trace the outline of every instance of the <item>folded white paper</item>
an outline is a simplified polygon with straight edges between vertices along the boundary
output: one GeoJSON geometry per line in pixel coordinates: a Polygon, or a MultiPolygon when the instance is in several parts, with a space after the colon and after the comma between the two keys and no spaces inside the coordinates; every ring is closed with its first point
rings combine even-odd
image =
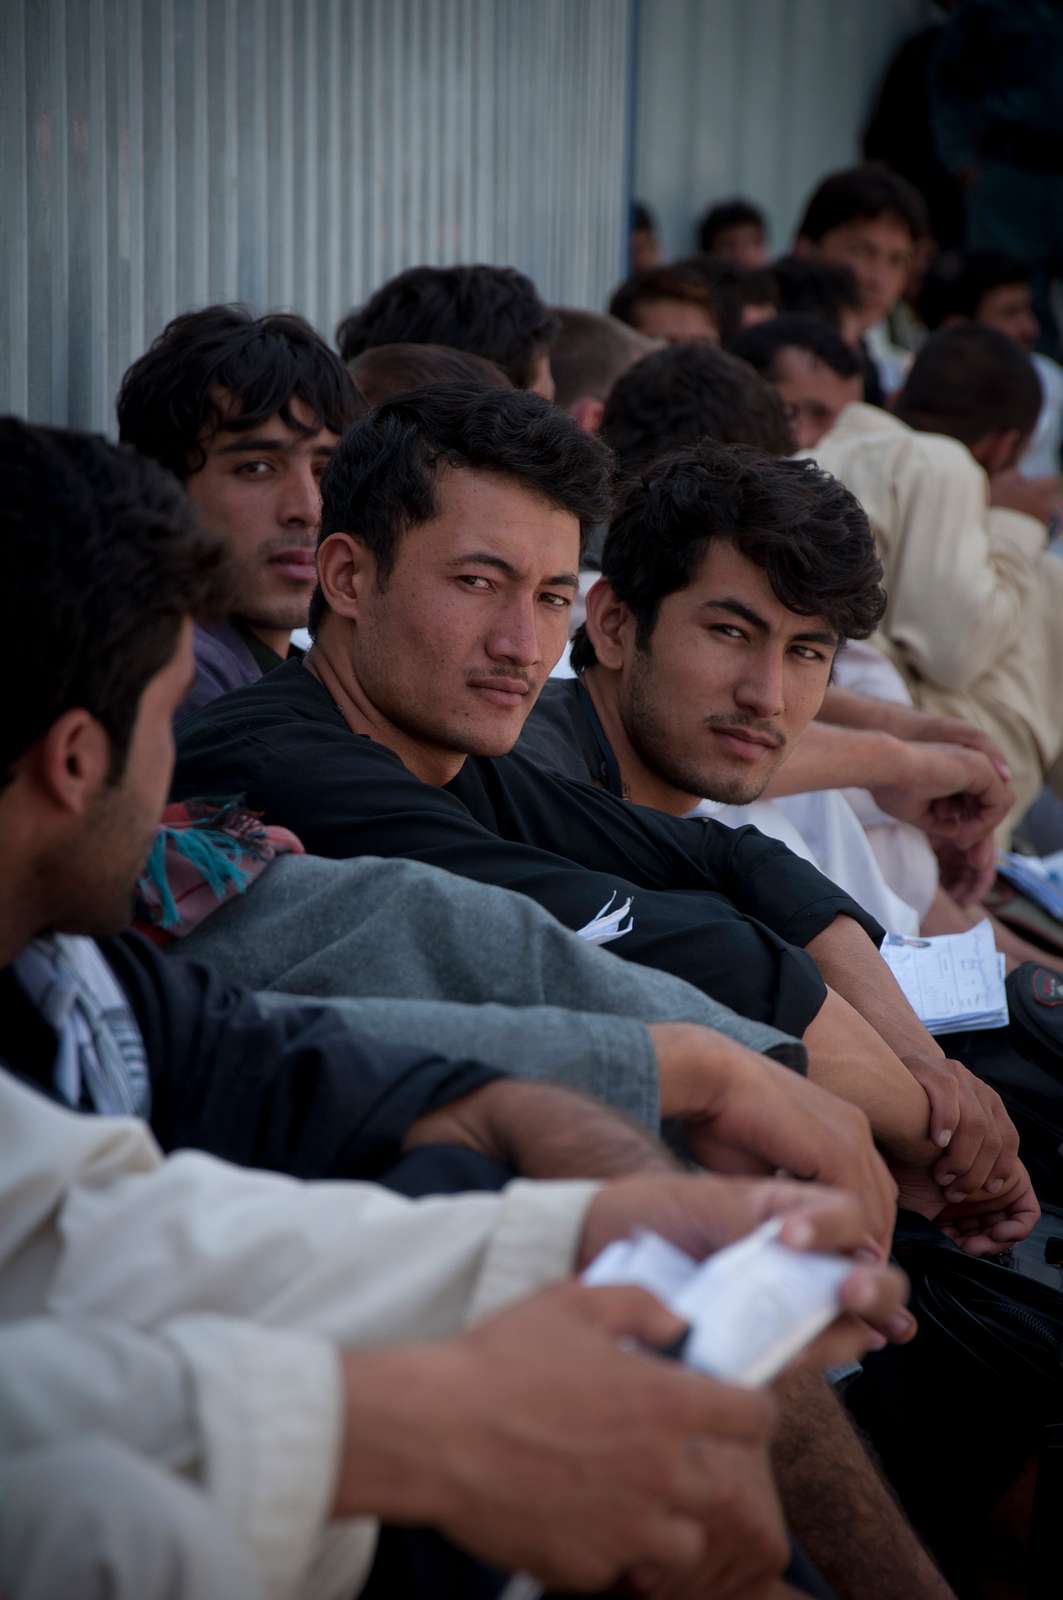
{"type": "Polygon", "coordinates": [[[592,920],[578,930],[578,936],[592,943],[601,944],[610,942],[623,936],[632,930],[634,923],[633,916],[628,917],[632,905],[632,897],[628,898],[614,910],[610,910],[617,897],[617,892],[614,893],[592,920]],[[626,925],[621,926],[625,917],[629,918],[626,925]]]}
{"type": "Polygon", "coordinates": [[[881,947],[882,954],[916,1014],[930,1033],[979,1030],[1006,1026],[1008,1021],[1004,956],[996,951],[992,925],[986,919],[964,933],[926,938],[888,934],[881,947]]]}

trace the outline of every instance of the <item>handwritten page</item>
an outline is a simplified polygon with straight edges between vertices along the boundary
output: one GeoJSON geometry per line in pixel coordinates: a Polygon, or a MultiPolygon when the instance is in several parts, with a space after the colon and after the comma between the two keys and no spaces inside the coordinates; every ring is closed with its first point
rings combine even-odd
{"type": "Polygon", "coordinates": [[[1003,956],[996,951],[992,927],[986,919],[962,934],[923,938],[889,934],[881,947],[882,954],[917,1015],[931,1033],[985,1029],[1007,1026],[1008,1016],[1003,956]]]}

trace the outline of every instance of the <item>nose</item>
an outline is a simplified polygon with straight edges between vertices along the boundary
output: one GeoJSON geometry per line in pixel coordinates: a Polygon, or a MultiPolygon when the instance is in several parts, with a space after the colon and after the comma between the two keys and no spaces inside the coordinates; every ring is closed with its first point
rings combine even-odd
{"type": "Polygon", "coordinates": [[[292,465],[289,471],[284,474],[279,493],[277,512],[279,524],[286,527],[316,529],[320,521],[321,509],[321,499],[319,482],[309,464],[304,465],[300,463],[292,465]]]}
{"type": "Polygon", "coordinates": [[[781,651],[765,650],[752,653],[734,691],[735,704],[741,709],[762,720],[781,716],[785,708],[783,680],[783,662],[781,651]]]}
{"type": "Polygon", "coordinates": [[[496,620],[486,643],[487,653],[493,660],[508,661],[523,667],[532,667],[542,660],[543,652],[538,633],[535,602],[531,598],[513,601],[496,620]]]}

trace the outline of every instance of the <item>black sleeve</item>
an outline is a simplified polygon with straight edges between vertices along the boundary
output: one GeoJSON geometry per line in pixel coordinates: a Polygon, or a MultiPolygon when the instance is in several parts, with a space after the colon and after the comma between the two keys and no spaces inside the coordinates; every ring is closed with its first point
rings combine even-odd
{"type": "MultiPolygon", "coordinates": [[[[573,930],[591,920],[612,897],[634,899],[632,932],[608,947],[619,956],[674,973],[742,1014],[799,1036],[821,1007],[826,992],[813,961],[799,948],[842,912],[877,928],[853,901],[783,846],[750,829],[734,831],[713,823],[679,822],[537,770],[522,758],[466,764],[454,792],[422,783],[385,747],[352,735],[343,723],[294,718],[264,733],[239,733],[233,715],[211,710],[187,732],[182,729],[174,798],[243,794],[250,808],[296,832],[309,852],[325,857],[402,856],[530,896],[573,930]]],[[[512,952],[494,952],[493,959],[514,959],[512,952]]]]}
{"type": "Polygon", "coordinates": [[[100,945],[135,1013],[146,1046],[152,1086],[151,1128],[162,1149],[194,1148],[241,1165],[270,1169],[301,1178],[374,1178],[399,1157],[406,1132],[417,1118],[502,1076],[490,1067],[360,1038],[332,1009],[309,1003],[263,1014],[251,992],[226,984],[198,963],[159,953],[140,936],[129,934],[100,945]]]}

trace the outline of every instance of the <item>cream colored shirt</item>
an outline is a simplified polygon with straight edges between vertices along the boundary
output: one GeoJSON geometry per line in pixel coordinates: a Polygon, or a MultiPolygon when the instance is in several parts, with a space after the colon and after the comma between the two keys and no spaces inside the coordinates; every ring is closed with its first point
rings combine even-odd
{"type": "Polygon", "coordinates": [[[884,566],[889,605],[874,643],[895,663],[920,709],[964,717],[995,737],[1012,766],[1021,808],[1033,800],[1063,743],[1063,564],[1046,554],[1044,526],[1028,515],[989,506],[988,479],[965,446],[952,438],[915,431],[884,411],[858,402],[848,407],[810,456],[845,483],[867,511],[884,566]]]}

